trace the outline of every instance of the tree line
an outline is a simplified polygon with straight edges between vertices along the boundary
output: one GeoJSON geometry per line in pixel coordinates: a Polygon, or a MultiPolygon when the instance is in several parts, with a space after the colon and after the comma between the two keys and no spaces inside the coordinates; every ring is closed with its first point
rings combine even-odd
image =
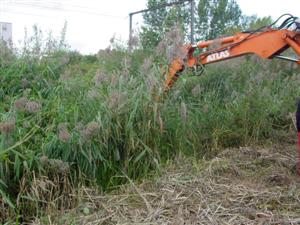
{"type": "MultiPolygon", "coordinates": [[[[271,17],[264,17],[260,18],[256,16],[248,16],[244,15],[236,0],[196,0],[196,9],[194,13],[195,17],[195,36],[196,40],[201,40],[214,39],[221,36],[233,34],[238,31],[252,29],[257,29],[257,28],[271,23],[271,17]]],[[[143,14],[144,24],[141,29],[140,38],[143,48],[150,49],[156,46],[165,37],[163,35],[175,27],[179,28],[186,34],[186,38],[188,38],[190,34],[190,25],[191,15],[189,1],[185,4],[162,8],[148,12],[143,14]]],[[[178,1],[179,0],[148,0],[147,5],[148,8],[154,8],[161,5],[178,1]]]]}

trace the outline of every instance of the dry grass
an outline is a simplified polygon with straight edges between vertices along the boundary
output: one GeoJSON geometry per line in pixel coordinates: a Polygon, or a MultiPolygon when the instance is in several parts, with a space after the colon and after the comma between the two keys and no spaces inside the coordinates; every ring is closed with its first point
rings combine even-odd
{"type": "Polygon", "coordinates": [[[82,202],[81,206],[55,221],[48,216],[41,224],[48,222],[48,224],[136,224],[142,225],[167,224],[177,225],[208,224],[300,224],[300,192],[299,177],[295,174],[296,168],[296,144],[285,146],[274,146],[270,148],[262,148],[246,147],[235,149],[227,149],[210,161],[190,159],[179,159],[167,167],[162,176],[152,181],[146,181],[138,185],[131,182],[128,186],[123,186],[119,191],[104,195],[98,195],[92,190],[83,189],[80,197],[82,202]]]}

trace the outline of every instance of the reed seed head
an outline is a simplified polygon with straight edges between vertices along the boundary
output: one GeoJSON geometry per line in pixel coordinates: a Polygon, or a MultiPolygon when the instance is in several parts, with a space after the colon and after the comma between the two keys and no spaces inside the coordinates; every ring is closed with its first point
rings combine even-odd
{"type": "Polygon", "coordinates": [[[81,137],[86,141],[91,139],[96,136],[99,132],[100,131],[100,127],[98,123],[96,122],[89,122],[91,123],[87,124],[86,128],[82,130],[81,130],[80,134],[81,132],[81,137]]]}
{"type": "Polygon", "coordinates": [[[125,98],[126,100],[126,96],[125,94],[118,91],[114,92],[110,95],[110,96],[108,100],[108,106],[111,110],[115,110],[120,108],[123,104],[124,106],[125,98]]]}
{"type": "Polygon", "coordinates": [[[97,87],[101,86],[103,83],[104,82],[107,80],[107,75],[105,74],[100,70],[99,69],[96,73],[95,77],[94,78],[94,82],[97,87]]]}
{"type": "Polygon", "coordinates": [[[146,58],[143,63],[141,67],[142,72],[145,73],[149,72],[149,70],[151,67],[153,63],[151,58],[146,58]]]}
{"type": "Polygon", "coordinates": [[[42,107],[41,104],[35,101],[28,101],[25,106],[25,111],[29,113],[36,113],[40,111],[42,107]]]}
{"type": "Polygon", "coordinates": [[[25,111],[25,107],[28,101],[29,100],[25,97],[20,97],[22,98],[17,99],[14,104],[14,106],[17,110],[24,111],[25,111]]]}
{"type": "Polygon", "coordinates": [[[200,85],[196,85],[192,90],[192,95],[195,97],[199,97],[201,93],[201,89],[200,85]]]}
{"type": "Polygon", "coordinates": [[[71,134],[67,131],[69,130],[60,130],[58,134],[58,136],[59,140],[65,143],[69,143],[71,139],[71,134]]]}
{"type": "Polygon", "coordinates": [[[0,123],[0,132],[5,135],[7,135],[13,132],[14,131],[16,126],[15,125],[15,119],[11,119],[11,120],[4,122],[0,123]]]}
{"type": "Polygon", "coordinates": [[[69,133],[68,129],[67,125],[68,127],[67,123],[61,123],[57,126],[58,132],[58,139],[63,142],[66,143],[70,142],[70,141],[72,137],[73,136],[69,133]]]}
{"type": "Polygon", "coordinates": [[[133,47],[137,47],[139,44],[139,39],[137,35],[132,35],[132,36],[129,41],[129,43],[128,41],[129,46],[133,47]]]}
{"type": "Polygon", "coordinates": [[[30,82],[25,78],[24,77],[21,81],[21,85],[23,89],[26,88],[28,88],[30,84],[30,82]]]}
{"type": "Polygon", "coordinates": [[[183,101],[181,104],[181,118],[185,123],[187,119],[187,107],[185,103],[183,101]]]}

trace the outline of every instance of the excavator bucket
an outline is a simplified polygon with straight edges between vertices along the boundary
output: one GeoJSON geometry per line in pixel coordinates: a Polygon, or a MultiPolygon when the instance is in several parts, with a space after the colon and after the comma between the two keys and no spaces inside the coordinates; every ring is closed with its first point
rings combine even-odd
{"type": "Polygon", "coordinates": [[[169,68],[169,70],[166,81],[165,82],[165,91],[168,91],[172,86],[177,79],[178,79],[179,75],[178,73],[184,69],[184,64],[183,60],[179,59],[175,59],[171,64],[169,68]]]}
{"type": "Polygon", "coordinates": [[[168,74],[165,83],[165,91],[167,91],[171,88],[178,78],[179,77],[179,73],[183,71],[185,67],[185,63],[188,67],[193,67],[196,63],[196,58],[193,57],[193,54],[196,48],[191,45],[186,45],[182,47],[182,52],[185,52],[186,56],[187,57],[182,58],[178,58],[172,61],[171,65],[170,63],[168,74]]]}

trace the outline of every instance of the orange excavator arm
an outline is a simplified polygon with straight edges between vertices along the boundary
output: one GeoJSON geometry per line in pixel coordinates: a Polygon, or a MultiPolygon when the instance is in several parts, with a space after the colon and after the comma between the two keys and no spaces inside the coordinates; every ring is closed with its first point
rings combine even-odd
{"type": "Polygon", "coordinates": [[[200,65],[205,65],[249,54],[255,54],[264,59],[269,59],[278,58],[295,62],[300,64],[300,24],[298,18],[291,16],[278,28],[272,28],[273,24],[267,27],[260,28],[256,31],[251,31],[239,33],[233,36],[219,39],[200,42],[195,45],[187,45],[183,47],[187,52],[186,58],[182,59],[176,59],[171,63],[165,84],[165,89],[169,90],[172,86],[179,76],[181,71],[183,71],[185,67],[196,67],[200,65]],[[280,54],[283,52],[291,47],[299,58],[294,59],[283,56],[280,54]],[[195,53],[197,49],[207,49],[210,48],[212,50],[207,50],[197,55],[195,53]],[[216,45],[219,47],[211,48],[211,47],[216,45]]]}
{"type": "MultiPolygon", "coordinates": [[[[269,26],[261,28],[255,31],[252,31],[239,33],[234,36],[223,38],[216,40],[211,40],[197,43],[196,45],[188,45],[184,46],[187,53],[186,59],[176,59],[170,64],[169,71],[165,84],[165,91],[169,90],[177,79],[186,66],[191,67],[213,63],[249,54],[255,54],[264,59],[270,59],[277,58],[294,62],[300,64],[300,21],[298,18],[288,14],[285,14],[272,24],[269,26]],[[281,55],[281,53],[290,48],[293,49],[298,58],[289,58],[281,55]],[[277,28],[271,27],[276,24],[278,20],[287,15],[290,16],[277,28]],[[195,54],[197,49],[205,49],[210,47],[213,50],[207,50],[199,54],[195,54]],[[218,47],[213,48],[217,43],[218,47]]],[[[298,149],[299,153],[298,160],[298,173],[300,176],[300,102],[299,100],[296,116],[299,148],[298,149]]]]}

